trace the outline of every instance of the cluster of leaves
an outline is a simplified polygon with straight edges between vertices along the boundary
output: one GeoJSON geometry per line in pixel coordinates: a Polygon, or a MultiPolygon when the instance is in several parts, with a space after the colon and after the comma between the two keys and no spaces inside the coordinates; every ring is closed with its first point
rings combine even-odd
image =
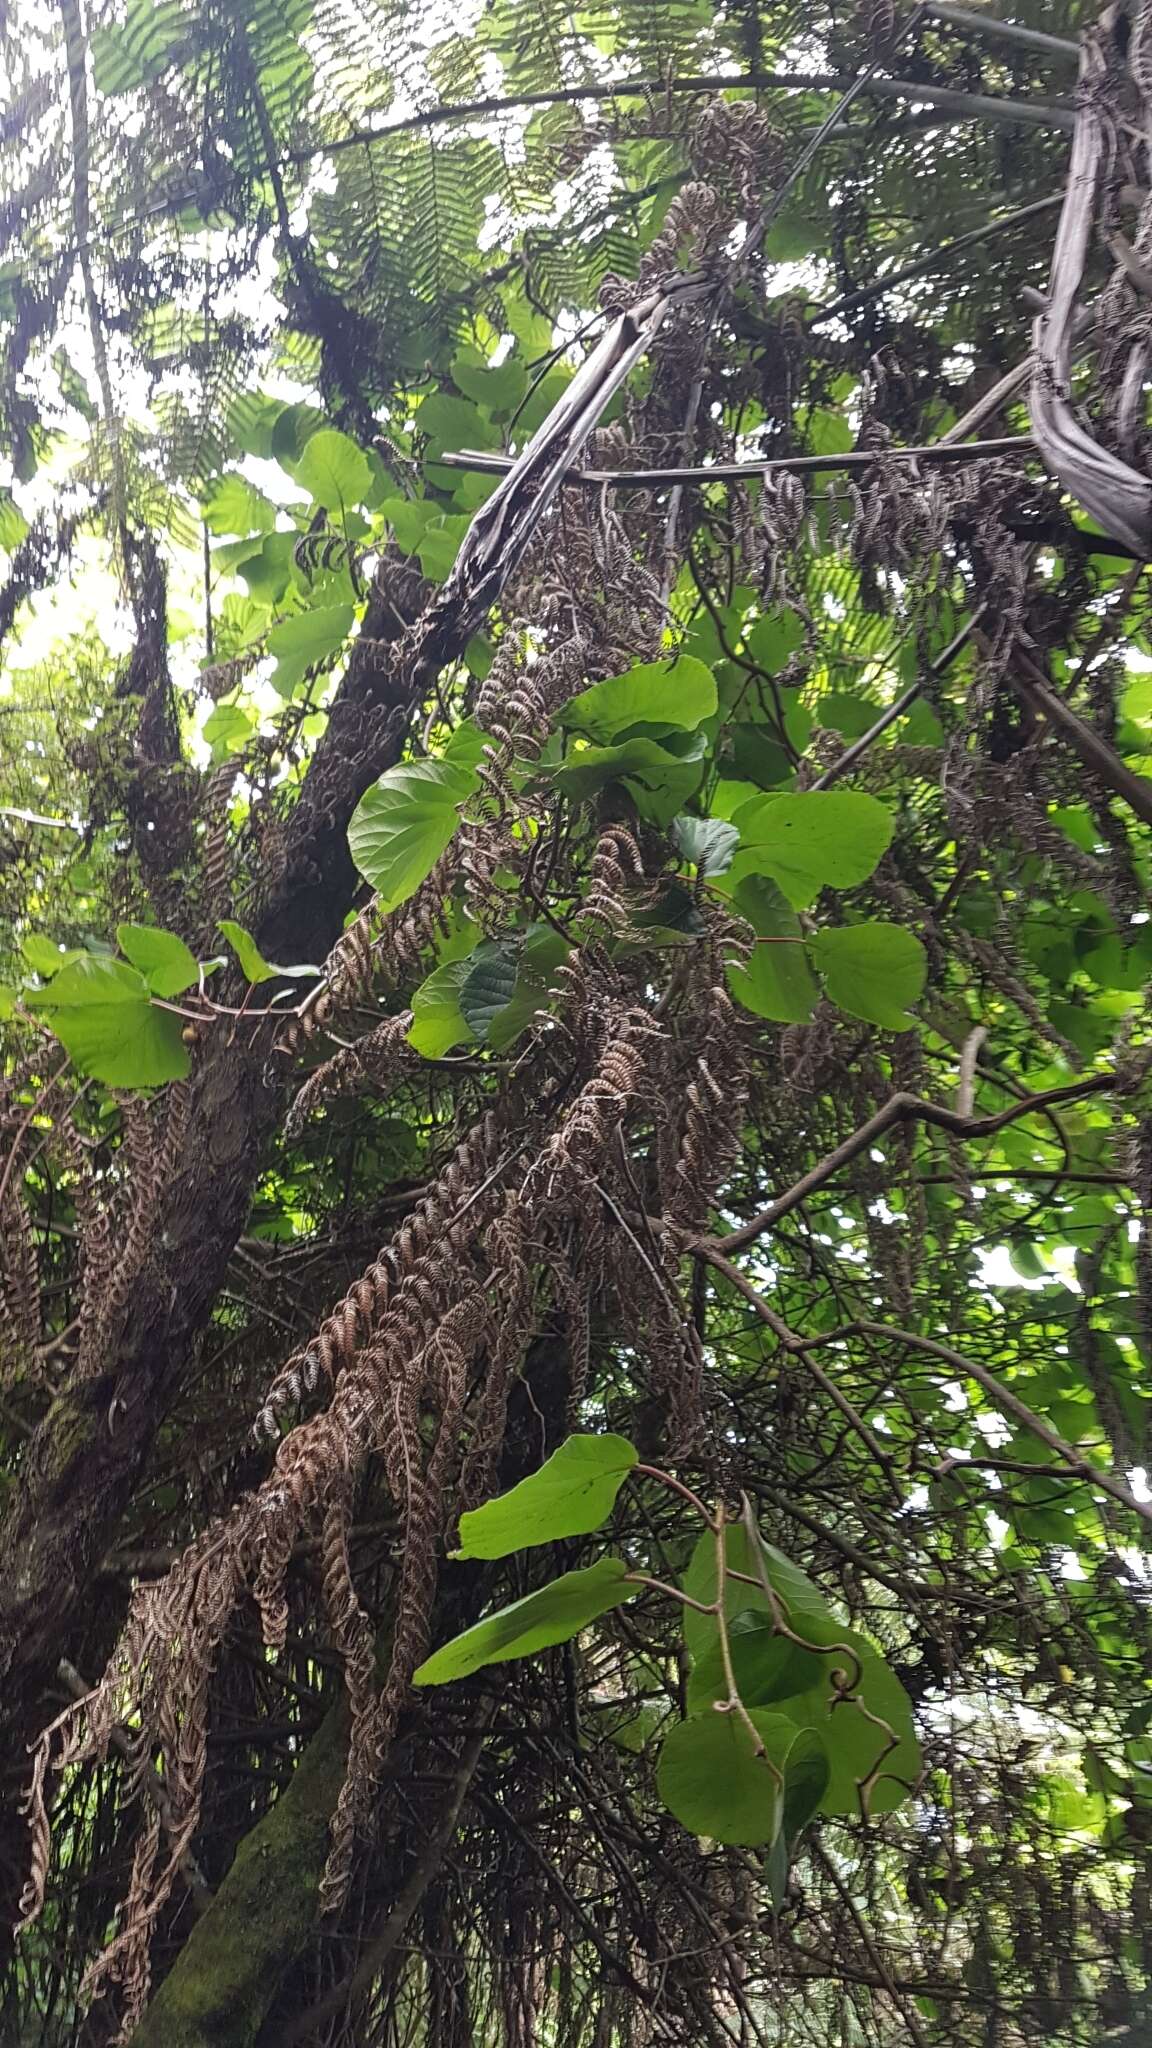
{"type": "MultiPolygon", "coordinates": [[[[727,1844],[764,1846],[776,1904],[784,1897],[790,1847],[815,1812],[836,1815],[888,1811],[913,1789],[921,1766],[908,1699],[875,1647],[834,1618],[818,1588],[747,1522],[726,1527],[722,1516],[707,1522],[684,1576],[682,1595],[688,1717],[663,1735],[655,1778],[667,1808],[692,1832],[727,1844]]],[[[591,1532],[608,1520],[621,1485],[640,1462],[634,1445],[617,1435],[569,1437],[539,1471],[506,1494],[462,1516],[459,1558],[496,1559],[591,1532]]],[[[428,1658],[413,1675],[416,1685],[439,1685],[570,1639],[654,1582],[624,1559],[607,1554],[488,1616],[428,1658]]]]}
{"type": "MultiPolygon", "coordinates": [[[[32,1350],[7,1324],[0,1439],[16,1503],[91,1395],[70,1385],[87,1215],[133,1189],[174,1082],[200,1083],[205,1040],[246,1050],[296,1009],[304,1062],[347,1054],[355,1086],[298,1127],[260,1130],[246,1214],[201,1291],[210,1301],[55,1651],[93,1677],[123,1621],[131,1579],[159,1572],[263,1474],[247,1432],[267,1387],[449,1163],[460,1132],[563,1022],[565,969],[598,949],[672,1017],[691,961],[721,913],[750,937],[725,970],[751,1083],[741,1149],[709,1225],[719,1235],[800,1187],[899,1089],[977,1110],[1022,1112],[968,1147],[940,1129],[892,1129],[806,1192],[740,1262],[787,1341],[721,1270],[700,1264],[684,1295],[704,1350],[712,1448],[687,1475],[710,1499],[749,1498],[733,1522],[659,1483],[661,1395],[617,1291],[591,1290],[580,1414],[559,1428],[555,1325],[511,1436],[533,1449],[581,1426],[527,1481],[461,1518],[460,1577],[492,1563],[479,1622],[450,1614],[416,1679],[429,1787],[478,1696],[498,1703],[458,1848],[411,1922],[412,1962],[375,1984],[361,2036],[446,2043],[514,2040],[524,2011],[573,2048],[643,2038],[642,1950],[684,2038],[801,2041],[1134,2043],[1146,2025],[1152,1792],[1146,1572],[1131,1519],[1096,1481],[1147,1470],[1152,1402],[1149,1131],[1141,1078],[1152,964],[1148,832],[1015,699],[975,641],[938,666],[979,602],[1006,613],[1022,582],[1051,680],[1140,777],[1152,769],[1151,649],[1143,586],[1041,479],[992,472],[948,537],[877,557],[850,491],[815,494],[772,576],[750,540],[774,508],[761,484],[687,491],[659,658],[594,663],[533,748],[501,771],[534,887],[498,874],[499,911],[452,892],[396,981],[372,980],[329,1042],[312,1035],[320,950],[260,927],[269,873],[313,768],[353,745],[334,715],[358,648],[446,581],[494,477],[446,461],[456,450],[516,454],[570,383],[606,270],[632,280],[684,183],[742,174],[698,133],[700,75],[864,63],[866,25],[785,5],[494,0],[469,28],[408,7],[132,5],[90,37],[96,323],[140,372],[150,411],[112,421],[62,290],[77,239],[66,93],[35,102],[57,52],[37,51],[0,162],[19,259],[0,277],[7,479],[0,500],[12,658],[0,684],[0,931],[7,1077],[22,1180],[38,1284],[32,1350]],[[172,758],[142,762],[145,713],[116,495],[165,543],[172,758]],[[637,832],[660,889],[607,939],[581,916],[597,822],[637,832]],[[404,1008],[409,1061],[375,1094],[355,1048],[404,1008]],[[835,788],[812,786],[914,684],[921,693],[835,788]],[[486,98],[499,80],[500,114],[440,119],[438,102],[486,98]],[[74,534],[43,526],[45,490],[79,507],[74,534]],[[534,1551],[562,1542],[567,1571],[538,1584],[534,1551]],[[1029,1098],[1084,1084],[1070,1104],[1030,1112],[1029,1098]],[[210,835],[227,844],[226,889],[211,877],[210,835]],[[604,75],[668,86],[608,94],[604,75]],[[81,1142],[52,1151],[65,1111],[81,1142]],[[1015,1406],[964,1373],[970,1357],[1015,1406]],[[611,1555],[582,1542],[610,1520],[611,1555]]],[[[939,243],[1059,188],[1062,127],[952,124],[930,102],[862,99],[780,212],[761,272],[718,322],[702,449],[833,458],[867,423],[905,444],[938,436],[1028,344],[1019,291],[1045,280],[1044,217],[950,257],[939,243]],[[919,263],[903,292],[873,288],[919,263]]],[[[555,582],[596,523],[573,491],[518,591],[431,685],[393,767],[358,780],[344,916],[411,910],[442,857],[492,813],[478,693],[496,655],[556,644],[555,582]]],[[[221,1885],[337,1697],[312,1547],[294,1561],[289,1646],[273,1666],[242,1620],[219,1645],[199,1862],[221,1885]]],[[[111,2038],[76,1990],[127,1887],[133,1848],[112,1762],[78,1766],[60,1787],[50,1902],[7,1981],[24,2035],[44,2048],[111,2038]]],[[[300,1944],[270,2029],[328,1990],[434,1821],[424,1781],[342,1918],[300,1944]]],[[[904,68],[926,90],[1059,100],[1048,57],[928,20],[904,68]]],[[[395,1501],[373,1468],[349,1539],[358,1593],[375,1623],[395,1607],[395,1501]]],[[[642,368],[597,459],[676,460],[686,408],[642,368]]],[[[731,91],[727,106],[765,111],[785,165],[834,102],[826,90],[731,91]]],[[[604,495],[605,603],[622,573],[606,544],[653,516],[642,494],[604,495]]],[[[175,1903],[154,1944],[160,1974],[185,1953],[187,1905],[175,1903]]],[[[123,1443],[115,1369],[104,1361],[99,1447],[123,1443]]],[[[653,1134],[641,1118],[624,1165],[644,1188],[653,1134]]],[[[60,1707],[52,1676],[12,1754],[60,1707]]],[[[169,1242],[146,1212],[148,1257],[169,1242]]]]}

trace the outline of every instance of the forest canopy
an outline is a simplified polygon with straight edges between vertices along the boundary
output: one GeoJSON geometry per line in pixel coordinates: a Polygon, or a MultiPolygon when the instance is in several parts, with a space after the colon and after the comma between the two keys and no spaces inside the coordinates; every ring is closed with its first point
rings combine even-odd
{"type": "Polygon", "coordinates": [[[1137,2048],[1152,2028],[1152,1005],[1152,430],[1152,4],[985,8],[776,0],[367,0],[24,0],[0,22],[0,1765],[0,2037],[22,2048],[806,2048],[1137,2048]]]}

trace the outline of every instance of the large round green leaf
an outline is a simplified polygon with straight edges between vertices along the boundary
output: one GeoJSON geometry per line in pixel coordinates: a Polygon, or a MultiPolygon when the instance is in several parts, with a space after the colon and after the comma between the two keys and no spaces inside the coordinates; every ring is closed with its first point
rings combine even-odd
{"type": "Polygon", "coordinates": [[[666,1807],[689,1831],[731,1845],[751,1846],[770,1843],[781,1829],[788,1756],[797,1736],[796,1725],[781,1715],[753,1711],[748,1717],[712,1708],[673,1727],[663,1744],[657,1768],[657,1790],[666,1807]]]}
{"type": "Polygon", "coordinates": [[[808,1022],[819,998],[819,988],[810,968],[798,918],[775,883],[765,876],[750,875],[738,886],[733,899],[736,910],[751,923],[757,939],[745,966],[729,966],[727,980],[735,999],[755,1014],[779,1022],[808,1022]]]}
{"type": "MultiPolygon", "coordinates": [[[[819,1682],[822,1664],[818,1654],[779,1632],[768,1613],[749,1608],[735,1615],[728,1624],[730,1655],[738,1694],[747,1707],[761,1707],[806,1692],[819,1682]]],[[[686,1698],[690,1712],[697,1712],[715,1700],[727,1698],[728,1686],[717,1624],[713,1623],[710,1645],[693,1661],[687,1684],[686,1698]]]]}
{"type": "Polygon", "coordinates": [[[870,922],[821,931],[809,942],[809,952],[821,975],[829,999],[851,1014],[886,1029],[899,1031],[915,1027],[915,1019],[908,1014],[906,1006],[917,1001],[924,989],[928,959],[921,941],[903,927],[885,922],[870,922]]]}
{"type": "Polygon", "coordinates": [[[48,1024],[69,1054],[77,1070],[110,1085],[132,1089],[156,1086],[185,1076],[189,1069],[189,1056],[182,1039],[179,1017],[154,1005],[144,976],[128,964],[85,952],[65,966],[46,988],[25,993],[25,1005],[45,1011],[48,1024]]]}
{"type": "Polygon", "coordinates": [[[151,993],[172,999],[195,985],[199,979],[199,966],[194,954],[177,934],[146,926],[125,923],[117,926],[117,941],[125,956],[144,977],[151,993]]]}
{"type": "Polygon", "coordinates": [[[893,827],[890,813],[876,798],[858,792],[812,791],[759,796],[736,813],[733,821],[740,830],[742,846],[731,868],[733,883],[752,873],[771,875],[795,909],[809,906],[824,887],[847,888],[869,878],[891,841],[893,827]]]}
{"type": "Polygon", "coordinates": [[[478,785],[475,769],[443,758],[408,762],[386,772],[363,797],[354,814],[348,832],[349,846],[358,869],[378,892],[384,912],[398,906],[418,888],[449,843],[457,826],[459,806],[478,785]]]}
{"type": "Polygon", "coordinates": [[[289,616],[272,628],[268,640],[268,651],[277,657],[277,665],[271,680],[274,688],[281,697],[288,699],[309,669],[331,658],[343,644],[352,626],[354,614],[352,605],[318,607],[289,616]]]}
{"type": "Polygon", "coordinates": [[[325,428],[311,435],[305,444],[295,467],[296,480],[319,503],[328,509],[340,512],[363,501],[369,495],[372,484],[372,473],[367,459],[349,436],[335,429],[325,428]]]}
{"type": "MultiPolygon", "coordinates": [[[[859,1633],[845,1629],[829,1637],[854,1652],[860,1669],[855,1674],[847,1656],[834,1652],[825,1656],[822,1680],[809,1692],[781,1702],[781,1714],[820,1735],[830,1759],[830,1776],[820,1809],[831,1816],[889,1812],[909,1796],[921,1773],[921,1758],[908,1695],[877,1650],[859,1633]],[[836,1672],[847,1676],[846,1697],[837,1690],[836,1672]]],[[[820,1632],[820,1624],[811,1624],[813,1640],[820,1632]]]]}
{"type": "Polygon", "coordinates": [[[600,681],[571,699],[562,709],[562,724],[586,733],[593,740],[606,745],[640,724],[659,730],[694,730],[717,710],[717,689],[711,670],[694,657],[684,656],[672,662],[639,664],[625,673],[600,681]]]}

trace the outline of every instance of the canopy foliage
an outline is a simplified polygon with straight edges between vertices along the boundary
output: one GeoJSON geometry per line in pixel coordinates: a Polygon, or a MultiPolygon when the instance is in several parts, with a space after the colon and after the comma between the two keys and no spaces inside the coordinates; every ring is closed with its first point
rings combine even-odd
{"type": "Polygon", "coordinates": [[[23,1925],[2,1966],[6,2037],[26,2048],[282,2048],[299,2041],[449,2048],[648,2048],[648,2043],[1133,2048],[1152,2026],[1152,1694],[1146,1547],[1152,1406],[1152,645],[1148,612],[1152,10],[1023,4],[1012,27],[952,7],[755,0],[489,0],[415,8],[409,0],[66,0],[5,18],[0,180],[0,1697],[4,1919],[23,1925]]]}

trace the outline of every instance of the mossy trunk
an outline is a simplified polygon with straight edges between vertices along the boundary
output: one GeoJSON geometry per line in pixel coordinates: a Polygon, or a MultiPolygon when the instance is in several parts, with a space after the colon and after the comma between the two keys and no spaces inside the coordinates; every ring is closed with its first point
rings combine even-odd
{"type": "Polygon", "coordinates": [[[329,1847],[329,1823],[343,1779],[348,1741],[348,1710],[343,1701],[328,1712],[285,1790],[266,1816],[244,1838],[210,1908],[197,1920],[172,1970],[160,1987],[132,2038],[131,2048],[252,2048],[284,1974],[302,1948],[316,1919],[318,1887],[329,1847]]]}

